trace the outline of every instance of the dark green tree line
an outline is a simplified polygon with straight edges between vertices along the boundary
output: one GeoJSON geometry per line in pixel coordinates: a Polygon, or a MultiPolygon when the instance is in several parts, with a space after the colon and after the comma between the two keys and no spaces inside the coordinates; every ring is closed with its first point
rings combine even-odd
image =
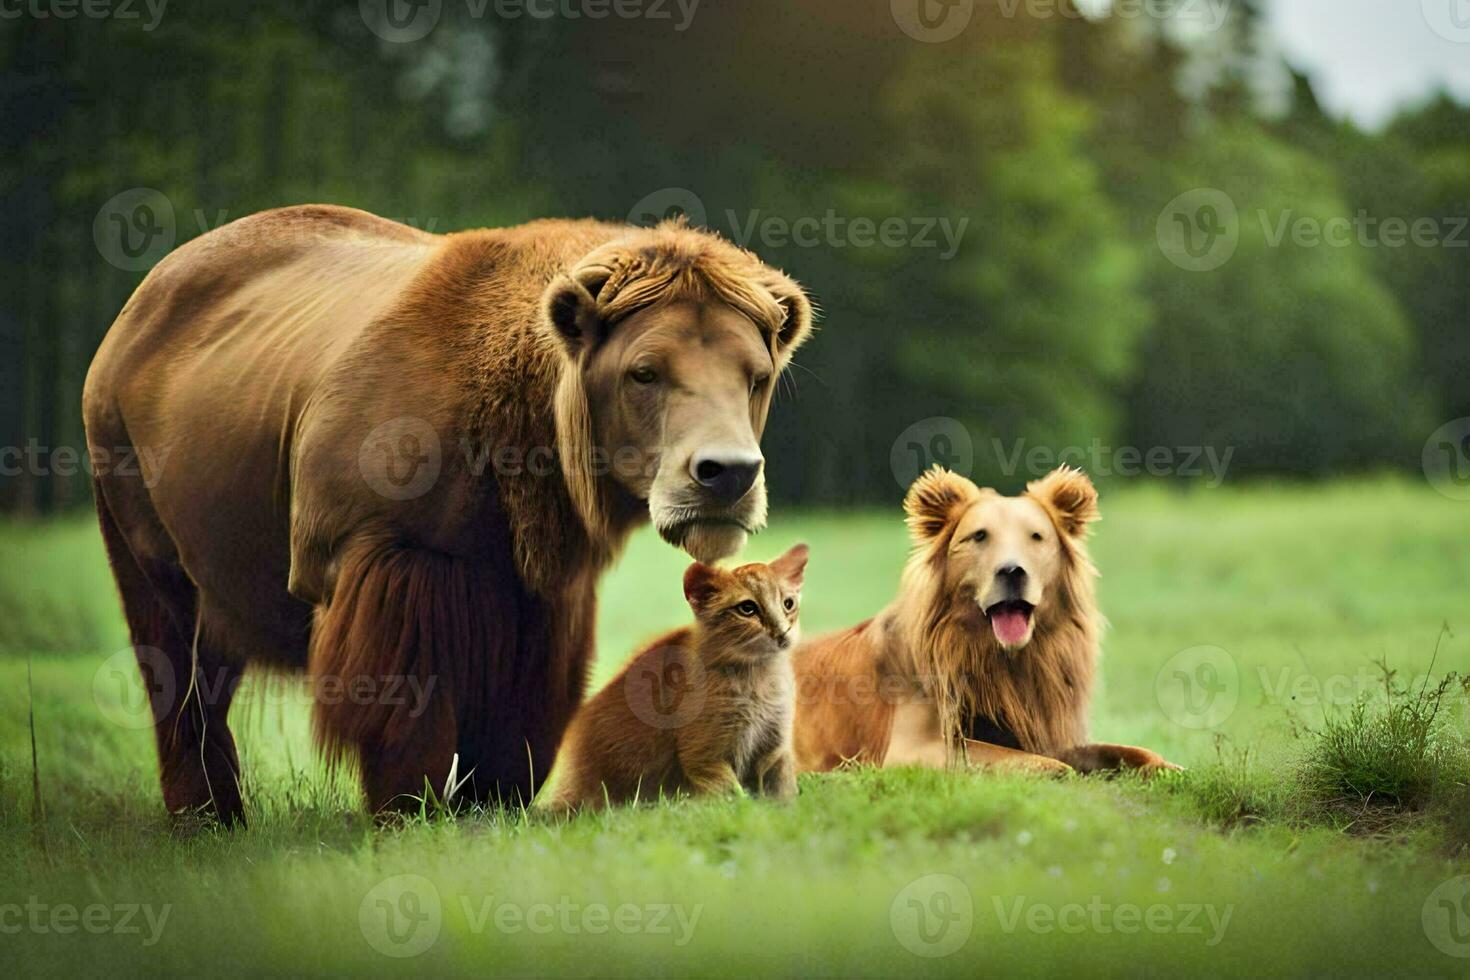
{"type": "Polygon", "coordinates": [[[1258,97],[1265,71],[1253,6],[1202,42],[1161,21],[1028,16],[1026,6],[982,2],[959,35],[931,44],[904,33],[886,2],[703,0],[690,20],[500,18],[493,5],[443,3],[434,30],[413,43],[391,43],[371,31],[355,2],[171,5],[158,23],[29,17],[0,23],[0,237],[10,261],[0,301],[0,509],[36,514],[86,503],[87,475],[55,458],[57,447],[80,448],[79,395],[90,353],[145,271],[96,237],[134,213],[107,214],[108,202],[133,189],[167,205],[163,244],[175,244],[257,209],[316,200],[353,205],[439,232],[561,214],[626,219],[641,206],[695,208],[706,225],[753,248],[812,287],[825,319],[777,407],[767,446],[776,492],[808,503],[891,502],[899,493],[889,459],[898,436],[923,419],[948,418],[973,439],[975,475],[1012,487],[1032,474],[1005,458],[1016,446],[1209,446],[1233,451],[1232,474],[1322,475],[1415,465],[1426,434],[1442,421],[1470,414],[1470,249],[1454,246],[1455,220],[1470,214],[1470,110],[1445,96],[1403,113],[1381,133],[1325,118],[1300,75],[1281,109],[1258,97]],[[1176,216],[1205,245],[1231,220],[1228,259],[1209,269],[1184,268],[1161,240],[1176,216]],[[1382,221],[1433,222],[1439,244],[1385,244],[1382,221]],[[1373,236],[1313,243],[1310,233],[1363,214],[1380,223],[1373,236]],[[1171,216],[1169,205],[1203,190],[1229,200],[1233,218],[1200,205],[1171,216]]]}

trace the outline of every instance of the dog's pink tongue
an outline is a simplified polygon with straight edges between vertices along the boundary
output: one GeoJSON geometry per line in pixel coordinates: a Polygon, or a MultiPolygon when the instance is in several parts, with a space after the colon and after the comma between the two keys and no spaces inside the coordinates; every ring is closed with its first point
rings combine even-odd
{"type": "Polygon", "coordinates": [[[995,635],[999,642],[1006,646],[1017,646],[1024,642],[1027,633],[1029,618],[1025,612],[1014,608],[1000,608],[991,613],[990,620],[995,635]]]}

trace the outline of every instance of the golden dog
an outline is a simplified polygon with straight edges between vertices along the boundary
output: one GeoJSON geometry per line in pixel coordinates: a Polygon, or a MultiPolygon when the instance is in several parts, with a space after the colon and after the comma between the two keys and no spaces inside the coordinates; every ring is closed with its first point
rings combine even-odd
{"type": "Polygon", "coordinates": [[[1029,485],[1022,495],[1008,498],[936,466],[917,480],[906,495],[905,509],[914,547],[896,599],[877,616],[857,626],[811,640],[797,649],[796,755],[801,771],[827,770],[847,762],[941,767],[961,762],[1056,772],[1137,769],[1147,772],[1178,768],[1145,748],[1088,742],[1088,715],[1102,624],[1094,596],[1095,569],[1084,547],[1089,525],[1099,517],[1096,491],[1085,473],[1064,467],[1029,485]]]}

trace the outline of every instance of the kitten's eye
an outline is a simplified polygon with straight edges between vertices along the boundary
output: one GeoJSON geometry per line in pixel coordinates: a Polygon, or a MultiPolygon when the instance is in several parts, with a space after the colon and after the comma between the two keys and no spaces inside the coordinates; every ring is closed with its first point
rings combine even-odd
{"type": "Polygon", "coordinates": [[[769,375],[753,378],[751,386],[751,395],[754,396],[764,388],[768,383],[770,379],[769,375]]]}
{"type": "Polygon", "coordinates": [[[796,604],[795,599],[791,597],[785,598],[783,603],[784,607],[787,611],[793,610],[796,604]]]}
{"type": "Polygon", "coordinates": [[[758,606],[753,600],[746,600],[735,606],[736,610],[740,615],[748,617],[755,616],[759,611],[758,606]]]}
{"type": "Polygon", "coordinates": [[[977,542],[984,542],[988,537],[988,532],[982,528],[973,535],[972,539],[977,542]]]}
{"type": "Polygon", "coordinates": [[[1039,532],[1033,532],[1032,535],[1033,540],[1038,541],[1043,541],[1043,535],[1039,532]]]}
{"type": "Polygon", "coordinates": [[[632,369],[629,375],[634,382],[644,385],[651,384],[657,380],[657,374],[651,367],[643,366],[632,369]]]}

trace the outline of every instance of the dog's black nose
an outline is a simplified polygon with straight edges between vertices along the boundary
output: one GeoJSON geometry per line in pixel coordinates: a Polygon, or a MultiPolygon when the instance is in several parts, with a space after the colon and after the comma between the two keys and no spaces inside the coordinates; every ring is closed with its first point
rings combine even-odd
{"type": "Polygon", "coordinates": [[[1018,565],[1011,564],[1000,567],[996,572],[997,577],[1007,582],[1012,585],[1018,585],[1024,582],[1027,574],[1024,568],[1018,565]]]}
{"type": "Polygon", "coordinates": [[[697,453],[691,461],[691,472],[695,480],[719,503],[729,505],[739,500],[750,490],[759,474],[763,461],[761,456],[735,452],[719,452],[715,453],[697,453]]]}

